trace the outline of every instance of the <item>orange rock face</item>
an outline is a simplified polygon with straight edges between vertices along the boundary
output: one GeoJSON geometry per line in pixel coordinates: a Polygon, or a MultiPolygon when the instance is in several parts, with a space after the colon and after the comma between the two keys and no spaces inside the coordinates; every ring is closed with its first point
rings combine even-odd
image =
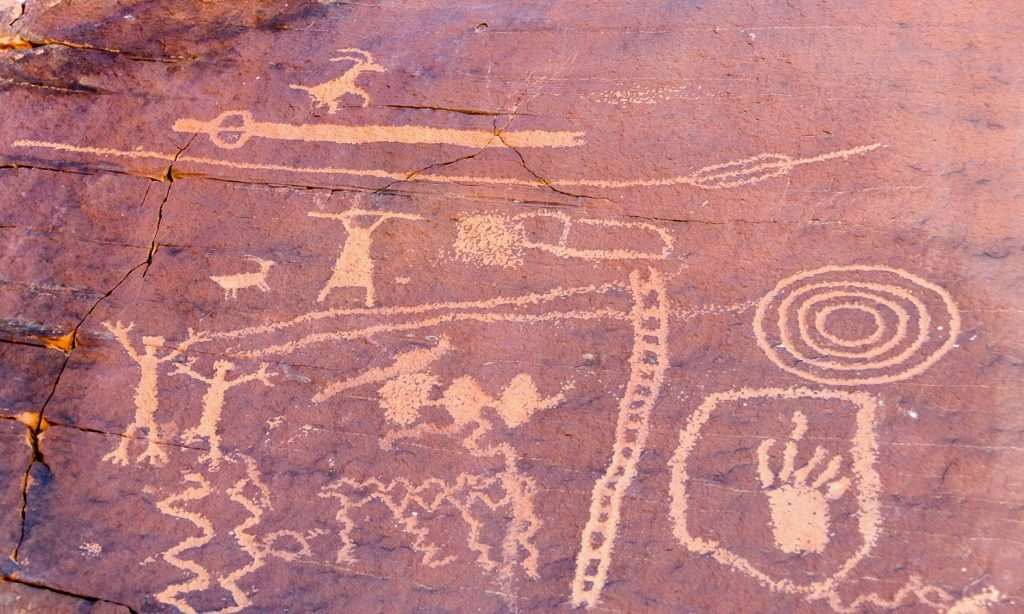
{"type": "Polygon", "coordinates": [[[0,610],[23,612],[599,612],[1016,612],[1024,609],[1022,364],[1024,295],[1021,5],[1003,0],[947,3],[936,13],[909,2],[827,3],[376,3],[35,2],[0,4],[0,374],[0,547],[5,548],[0,610]]]}

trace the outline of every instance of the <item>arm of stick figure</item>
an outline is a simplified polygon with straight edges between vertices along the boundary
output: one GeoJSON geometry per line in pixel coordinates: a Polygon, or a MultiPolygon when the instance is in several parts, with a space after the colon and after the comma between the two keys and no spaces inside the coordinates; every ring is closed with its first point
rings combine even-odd
{"type": "Polygon", "coordinates": [[[172,361],[176,359],[192,345],[205,341],[209,334],[203,331],[197,332],[193,329],[189,327],[187,339],[170,350],[168,354],[163,357],[160,361],[172,361]]]}
{"type": "Polygon", "coordinates": [[[134,328],[134,324],[126,325],[119,321],[113,324],[104,321],[103,325],[123,347],[128,354],[134,361],[138,362],[140,358],[131,341],[128,334],[134,328]]]}
{"type": "Polygon", "coordinates": [[[195,362],[196,358],[191,358],[182,363],[174,363],[173,366],[172,375],[186,375],[192,378],[203,382],[209,384],[213,382],[212,378],[208,378],[204,376],[192,369],[192,366],[195,362]]]}
{"type": "Polygon", "coordinates": [[[268,373],[267,371],[268,365],[264,362],[255,373],[237,377],[233,382],[242,383],[253,381],[259,381],[269,387],[273,387],[273,382],[270,381],[270,378],[275,377],[278,373],[268,373]]]}

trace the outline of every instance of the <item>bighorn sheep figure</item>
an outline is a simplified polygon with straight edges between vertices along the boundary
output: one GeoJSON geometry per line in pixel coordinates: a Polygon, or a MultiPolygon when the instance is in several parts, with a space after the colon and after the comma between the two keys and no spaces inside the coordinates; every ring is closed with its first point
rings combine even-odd
{"type": "Polygon", "coordinates": [[[376,63],[372,55],[366,51],[354,48],[338,49],[339,57],[331,58],[332,62],[347,60],[353,62],[352,66],[337,78],[309,87],[297,84],[291,84],[290,88],[305,91],[316,101],[317,106],[326,106],[331,114],[336,113],[340,103],[345,94],[351,94],[360,98],[362,102],[361,107],[367,107],[371,100],[369,94],[355,83],[362,72],[385,72],[384,67],[376,63]]]}
{"type": "Polygon", "coordinates": [[[269,260],[265,260],[254,256],[246,256],[244,259],[257,263],[259,267],[259,271],[219,276],[213,276],[209,278],[222,287],[225,291],[225,299],[236,299],[238,290],[249,288],[255,288],[266,293],[271,289],[266,281],[269,270],[275,263],[269,260]]]}

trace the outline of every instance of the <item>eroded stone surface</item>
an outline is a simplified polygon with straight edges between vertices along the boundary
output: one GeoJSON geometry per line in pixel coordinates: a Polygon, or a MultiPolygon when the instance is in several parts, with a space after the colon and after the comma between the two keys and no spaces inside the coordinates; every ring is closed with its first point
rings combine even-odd
{"type": "Polygon", "coordinates": [[[1021,608],[1021,411],[1020,81],[1019,7],[1010,2],[958,3],[930,16],[911,3],[642,6],[557,4],[471,5],[307,3],[285,5],[150,2],[113,6],[33,2],[8,9],[2,49],[0,139],[1,282],[0,445],[6,469],[0,537],[11,555],[4,574],[39,587],[0,585],[16,612],[109,607],[161,612],[400,611],[831,611],[1012,612],[1021,608]]]}

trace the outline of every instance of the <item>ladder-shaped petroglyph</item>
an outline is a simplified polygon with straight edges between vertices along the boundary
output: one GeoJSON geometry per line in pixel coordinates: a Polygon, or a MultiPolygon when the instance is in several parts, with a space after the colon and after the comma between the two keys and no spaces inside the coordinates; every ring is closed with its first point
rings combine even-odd
{"type": "Polygon", "coordinates": [[[375,303],[375,295],[373,275],[374,267],[371,251],[373,232],[385,222],[394,219],[418,221],[424,219],[417,215],[360,209],[351,209],[341,213],[308,212],[308,216],[341,221],[347,234],[340,253],[335,263],[331,277],[317,297],[317,302],[322,302],[337,288],[358,288],[363,289],[366,307],[372,307],[375,303]],[[361,226],[356,220],[360,218],[375,218],[368,226],[361,226]]]}
{"type": "Polygon", "coordinates": [[[850,489],[849,477],[838,477],[843,461],[842,455],[835,454],[824,468],[820,467],[828,452],[819,445],[810,460],[800,467],[796,466],[798,447],[807,430],[807,418],[800,410],[793,413],[794,428],[784,448],[782,465],[777,473],[772,470],[770,454],[776,443],[774,438],[765,439],[757,449],[758,473],[762,487],[767,495],[776,545],[786,553],[823,552],[830,539],[830,518],[829,503],[841,497],[850,489]],[[821,471],[812,477],[814,471],[821,471]]]}
{"type": "Polygon", "coordinates": [[[583,531],[581,546],[576,561],[576,570],[572,585],[572,603],[578,606],[595,607],[607,580],[617,533],[623,497],[637,473],[637,465],[648,435],[651,413],[660,393],[669,364],[668,343],[669,308],[664,281],[656,270],[650,268],[645,279],[637,270],[630,277],[633,298],[632,319],[634,344],[630,361],[630,374],[623,397],[620,402],[611,462],[602,477],[594,485],[588,521],[583,531]]]}
{"type": "Polygon", "coordinates": [[[270,269],[276,262],[252,256],[245,256],[246,260],[256,263],[258,267],[258,271],[232,274],[211,276],[210,279],[220,286],[225,292],[225,299],[237,299],[239,290],[253,288],[262,292],[270,292],[270,287],[267,282],[267,277],[270,269]]]}
{"type": "Polygon", "coordinates": [[[223,410],[227,391],[237,386],[250,382],[259,382],[268,387],[273,385],[270,379],[276,374],[267,373],[267,365],[261,365],[255,373],[228,378],[237,365],[227,360],[216,360],[213,366],[213,374],[206,376],[192,369],[196,359],[191,359],[183,363],[175,363],[173,375],[184,375],[206,384],[207,388],[203,398],[203,409],[199,424],[195,427],[187,429],[184,434],[184,443],[193,444],[205,438],[209,446],[209,452],[201,457],[200,461],[209,463],[211,470],[217,469],[223,456],[218,428],[223,410]]]}
{"type": "MultiPolygon", "coordinates": [[[[258,171],[327,177],[350,177],[456,185],[464,184],[565,190],[584,188],[620,190],[673,187],[690,187],[703,190],[730,189],[754,184],[785,175],[802,166],[863,155],[883,147],[880,143],[853,147],[804,158],[794,158],[785,154],[767,153],[740,160],[707,166],[686,175],[649,178],[619,179],[576,178],[532,179],[470,175],[452,175],[424,172],[419,169],[401,169],[304,166],[257,162],[244,162],[178,153],[98,147],[32,139],[18,139],[11,144],[15,147],[43,149],[118,158],[163,160],[181,166],[193,165],[212,175],[217,168],[249,172],[258,171]]],[[[211,122],[183,118],[174,125],[175,130],[190,133],[206,133],[221,148],[238,148],[254,135],[303,141],[327,141],[365,139],[368,135],[350,136],[355,128],[327,126],[296,126],[289,124],[257,124],[248,111],[232,111],[211,122]],[[259,125],[258,134],[253,134],[249,128],[259,125]]],[[[468,146],[490,147],[502,142],[517,148],[536,142],[533,146],[564,147],[580,144],[581,133],[533,133],[541,131],[525,131],[518,137],[509,132],[502,132],[499,140],[493,132],[479,131],[471,135],[450,135],[447,128],[441,137],[427,131],[430,139],[451,141],[468,146]]],[[[397,142],[425,141],[417,129],[397,142]]]]}
{"type": "MultiPolygon", "coordinates": [[[[370,124],[354,125],[334,123],[318,123],[296,124],[278,122],[258,121],[248,110],[230,110],[208,121],[191,118],[179,118],[172,127],[174,131],[192,134],[206,134],[214,145],[222,149],[239,149],[255,137],[269,140],[342,145],[363,145],[375,143],[392,143],[408,145],[444,145],[481,150],[492,147],[537,148],[556,148],[581,146],[585,143],[583,132],[530,130],[461,129],[412,124],[370,124]]],[[[404,175],[410,179],[418,173],[410,172],[404,175]]]]}
{"type": "Polygon", "coordinates": [[[788,372],[817,383],[848,386],[881,384],[910,378],[922,373],[954,347],[960,328],[960,314],[953,299],[945,289],[903,270],[880,265],[854,265],[850,266],[828,266],[796,274],[781,281],[759,302],[754,321],[754,330],[758,345],[774,364],[788,372]]]}
{"type": "Polygon", "coordinates": [[[272,555],[288,562],[310,557],[309,539],[322,535],[324,531],[317,529],[304,533],[292,530],[277,530],[260,537],[255,531],[271,508],[271,491],[264,481],[254,459],[239,453],[223,457],[231,466],[240,469],[240,474],[232,477],[233,483],[221,492],[200,473],[188,473],[183,476],[184,481],[197,485],[167,497],[155,504],[161,513],[190,523],[201,531],[201,535],[187,537],[160,555],[162,559],[177,569],[190,575],[187,580],[171,584],[154,596],[158,601],[170,605],[187,614],[196,614],[197,610],[188,600],[205,591],[219,586],[231,596],[233,604],[214,610],[202,611],[219,614],[231,614],[245,610],[253,605],[250,594],[239,585],[240,581],[265,566],[272,555]],[[250,561],[234,570],[211,570],[192,559],[184,558],[184,552],[198,549],[212,542],[219,534],[209,515],[202,511],[186,509],[185,505],[197,506],[201,504],[218,510],[214,518],[223,519],[229,506],[222,498],[242,509],[244,518],[226,531],[238,548],[250,561]],[[291,540],[298,546],[295,550],[276,548],[275,543],[283,538],[291,540]]]}
{"type": "Polygon", "coordinates": [[[146,446],[145,451],[135,460],[146,461],[150,464],[161,464],[167,461],[167,455],[160,447],[161,434],[155,419],[155,414],[158,407],[158,373],[161,365],[175,360],[192,345],[203,340],[205,335],[189,330],[187,339],[175,347],[164,350],[165,338],[158,336],[145,336],[141,337],[142,349],[138,351],[129,335],[134,325],[126,326],[120,322],[114,323],[104,322],[103,326],[109,331],[139,368],[140,378],[134,394],[135,413],[133,421],[128,427],[114,450],[103,457],[104,461],[125,465],[130,463],[128,448],[134,438],[144,435],[146,446]]]}
{"type": "Polygon", "coordinates": [[[625,222],[607,219],[573,218],[561,212],[540,211],[511,216],[491,213],[471,215],[459,221],[454,250],[459,260],[492,266],[509,267],[521,266],[526,250],[537,250],[563,258],[576,258],[589,261],[608,260],[664,260],[671,254],[674,241],[670,233],[655,225],[643,222],[625,222]],[[573,241],[573,235],[581,232],[580,227],[601,230],[603,239],[610,229],[622,233],[618,238],[625,239],[628,235],[641,236],[645,233],[651,246],[647,249],[601,249],[580,247],[580,240],[573,241]],[[555,229],[555,240],[530,240],[526,226],[529,221],[555,220],[560,227],[555,229]]]}
{"type": "Polygon", "coordinates": [[[339,76],[314,86],[305,86],[298,84],[291,84],[290,88],[307,92],[317,105],[327,107],[329,113],[335,114],[345,95],[350,95],[359,99],[362,107],[368,106],[371,101],[369,94],[357,85],[357,80],[365,72],[386,72],[385,68],[376,62],[371,52],[356,48],[345,48],[337,51],[340,55],[329,60],[333,62],[346,61],[352,65],[339,76]]]}

